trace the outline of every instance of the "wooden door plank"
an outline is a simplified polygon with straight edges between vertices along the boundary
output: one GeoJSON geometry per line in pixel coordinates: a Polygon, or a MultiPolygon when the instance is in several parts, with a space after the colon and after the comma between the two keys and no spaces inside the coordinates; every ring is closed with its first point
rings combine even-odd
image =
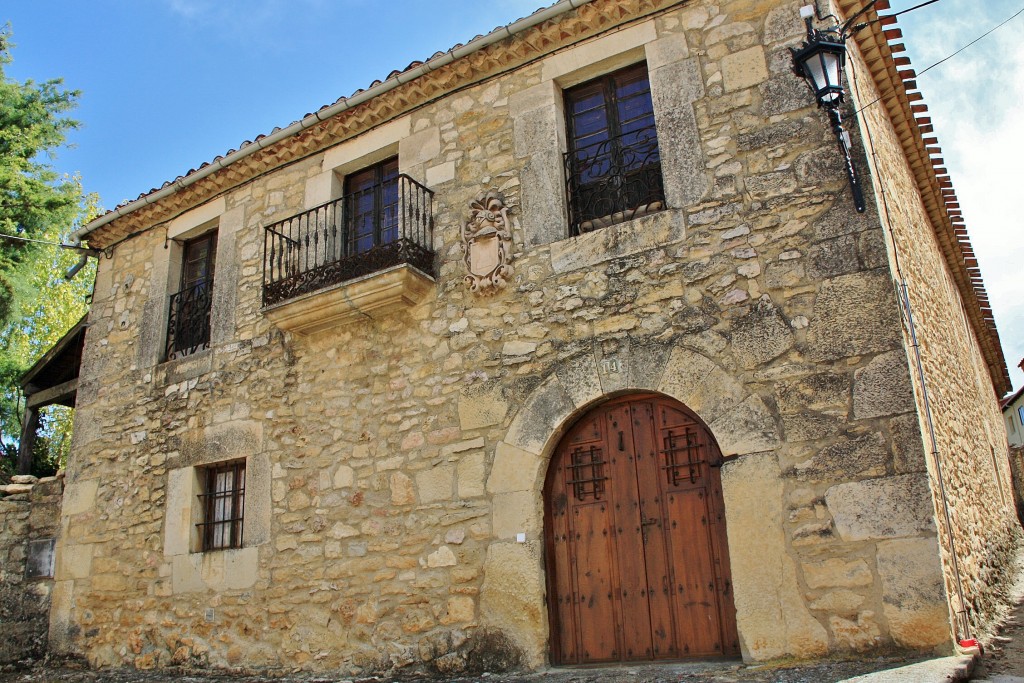
{"type": "Polygon", "coordinates": [[[611,516],[608,503],[604,501],[574,506],[575,544],[573,548],[575,577],[578,593],[576,600],[580,638],[580,656],[583,663],[597,663],[619,660],[618,635],[615,625],[620,621],[614,606],[614,589],[612,573],[612,539],[609,534],[611,516]]]}
{"type": "Polygon", "coordinates": [[[673,557],[672,572],[675,590],[674,599],[679,620],[679,645],[685,657],[722,655],[719,618],[710,539],[708,534],[706,497],[703,490],[690,489],[682,491],[668,491],[667,496],[667,511],[670,521],[665,536],[673,557]]]}
{"type": "Polygon", "coordinates": [[[620,627],[623,643],[622,660],[647,660],[653,657],[653,645],[641,521],[641,503],[637,487],[634,440],[632,430],[630,404],[623,404],[608,410],[605,421],[606,435],[613,475],[611,492],[614,509],[616,567],[618,578],[618,598],[623,619],[620,627]]]}
{"type": "MultiPolygon", "coordinates": [[[[711,486],[709,488],[711,495],[710,499],[712,518],[711,536],[716,564],[717,591],[721,624],[721,634],[724,656],[738,656],[740,652],[736,611],[732,590],[731,567],[728,549],[720,466],[716,465],[710,469],[711,486]]],[[[717,452],[717,458],[712,457],[712,462],[721,463],[721,455],[717,452]]],[[[708,444],[717,451],[717,445],[708,444]]]]}
{"type": "Polygon", "coordinates": [[[636,475],[641,498],[641,515],[645,530],[644,548],[653,646],[651,659],[678,658],[682,655],[678,647],[677,627],[672,601],[670,568],[672,561],[664,534],[666,517],[659,483],[660,475],[653,401],[631,403],[631,414],[636,455],[636,475]]]}
{"type": "Polygon", "coordinates": [[[662,477],[659,481],[666,506],[666,539],[673,560],[670,571],[673,577],[675,612],[679,629],[679,646],[684,656],[721,656],[724,650],[721,612],[716,571],[718,567],[716,548],[713,537],[710,487],[711,437],[709,432],[692,416],[668,402],[663,402],[658,409],[662,477]]]}

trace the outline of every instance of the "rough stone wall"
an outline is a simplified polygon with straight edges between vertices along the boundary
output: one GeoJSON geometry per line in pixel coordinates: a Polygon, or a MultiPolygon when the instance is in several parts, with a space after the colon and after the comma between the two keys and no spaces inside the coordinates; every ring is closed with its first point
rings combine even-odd
{"type": "Polygon", "coordinates": [[[52,578],[26,578],[28,543],[56,537],[59,526],[63,475],[38,480],[30,476],[16,476],[11,484],[0,486],[0,622],[2,633],[0,640],[0,663],[8,663],[41,656],[46,651],[52,578]]]}
{"type": "Polygon", "coordinates": [[[1024,447],[1015,446],[1011,446],[1009,450],[1009,457],[1013,489],[1013,498],[1018,522],[1024,525],[1024,447]]]}
{"type": "MultiPolygon", "coordinates": [[[[906,454],[918,471],[927,468],[938,523],[947,592],[951,595],[951,609],[960,613],[957,634],[962,637],[969,628],[972,636],[990,629],[1005,599],[1020,531],[1014,512],[1012,481],[1005,432],[999,403],[976,337],[965,315],[961,298],[941,254],[927,214],[896,135],[881,106],[866,107],[861,131],[868,143],[876,189],[884,185],[883,210],[888,211],[888,248],[894,279],[905,281],[914,320],[937,443],[932,445],[925,416],[924,393],[915,363],[911,374],[918,421],[906,429],[922,432],[924,450],[906,454]],[[952,526],[952,547],[950,541],[933,449],[937,450],[952,526]],[[954,552],[966,605],[959,606],[954,552]]],[[[870,103],[878,98],[863,60],[854,52],[852,62],[857,103],[870,103]]],[[[909,329],[905,329],[906,345],[911,348],[909,329]]]]}
{"type": "Polygon", "coordinates": [[[800,657],[892,646],[914,649],[948,647],[950,630],[918,422],[882,230],[875,212],[854,214],[828,125],[792,72],[788,49],[804,35],[796,1],[686,2],[437,101],[380,129],[245,184],[208,205],[119,244],[100,266],[81,374],[58,557],[51,640],[57,650],[83,652],[94,665],[302,667],[348,673],[419,664],[444,672],[544,663],[547,650],[541,493],[549,454],[572,420],[605,396],[648,389],[678,398],[707,422],[730,462],[722,473],[741,644],[746,658],[800,657]],[[340,175],[395,152],[403,171],[434,189],[435,243],[440,268],[436,292],[409,312],[361,320],[307,338],[278,331],[261,312],[263,227],[326,200],[340,175]],[[567,240],[559,148],[565,144],[560,89],[643,58],[649,63],[669,210],[567,240]],[[188,235],[218,225],[212,348],[178,361],[160,362],[176,237],[188,235]],[[469,201],[486,188],[500,188],[512,210],[515,275],[506,291],[479,299],[465,288],[458,235],[469,201]],[[247,465],[245,549],[198,554],[191,535],[195,466],[244,457],[247,465]]]}

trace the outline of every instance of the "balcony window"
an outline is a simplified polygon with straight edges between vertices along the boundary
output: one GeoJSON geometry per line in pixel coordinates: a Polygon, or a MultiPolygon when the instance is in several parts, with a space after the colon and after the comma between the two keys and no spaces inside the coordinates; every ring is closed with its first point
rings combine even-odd
{"type": "Polygon", "coordinates": [[[398,236],[398,161],[396,157],[345,177],[345,197],[347,218],[347,233],[351,241],[350,252],[357,254],[366,252],[377,246],[394,242],[398,236]]]}
{"type": "Polygon", "coordinates": [[[344,182],[345,196],[266,227],[264,238],[264,276],[263,305],[271,307],[305,295],[401,265],[411,266],[426,276],[433,277],[432,224],[432,192],[408,176],[398,173],[397,159],[391,159],[349,175],[344,182]]]}
{"type": "Polygon", "coordinates": [[[565,94],[569,147],[565,160],[571,234],[576,235],[663,209],[665,203],[659,151],[647,67],[642,63],[604,76],[567,90],[565,94]]]}
{"type": "Polygon", "coordinates": [[[169,361],[209,347],[210,335],[210,317],[215,266],[216,232],[214,231],[184,243],[180,290],[171,296],[168,324],[166,356],[169,361]]]}

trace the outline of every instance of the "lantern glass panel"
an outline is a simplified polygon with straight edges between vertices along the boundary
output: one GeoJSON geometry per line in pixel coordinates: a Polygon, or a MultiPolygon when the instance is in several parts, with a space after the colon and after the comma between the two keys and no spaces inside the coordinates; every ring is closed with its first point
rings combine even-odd
{"type": "MultiPolygon", "coordinates": [[[[821,52],[821,59],[824,64],[824,73],[827,80],[822,86],[832,88],[841,88],[842,85],[840,77],[840,55],[833,52],[821,52]]],[[[824,95],[823,98],[829,101],[839,96],[837,92],[831,92],[824,95]]]]}
{"type": "Polygon", "coordinates": [[[822,63],[822,53],[818,52],[808,56],[805,63],[805,69],[812,80],[815,92],[819,93],[827,87],[826,75],[822,63]]]}

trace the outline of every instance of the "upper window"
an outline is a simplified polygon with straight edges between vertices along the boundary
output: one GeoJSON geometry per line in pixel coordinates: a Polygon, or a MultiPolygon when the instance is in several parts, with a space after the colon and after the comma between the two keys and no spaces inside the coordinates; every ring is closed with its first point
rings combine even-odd
{"type": "Polygon", "coordinates": [[[210,337],[210,318],[216,247],[216,232],[214,231],[184,243],[180,290],[171,296],[167,338],[167,359],[171,360],[209,347],[210,337]]]}
{"type": "Polygon", "coordinates": [[[346,223],[349,254],[363,253],[377,246],[394,242],[398,237],[399,228],[398,213],[399,204],[398,179],[398,159],[395,157],[346,176],[344,190],[346,223]]]}
{"type": "Polygon", "coordinates": [[[1018,419],[1021,425],[1024,426],[1024,406],[1022,406],[1017,408],[1018,415],[1018,419]]]}
{"type": "Polygon", "coordinates": [[[243,523],[245,480],[245,460],[230,463],[213,465],[200,470],[200,484],[203,490],[199,495],[202,520],[197,526],[199,532],[201,551],[224,549],[241,548],[243,541],[243,523]]]}
{"type": "Polygon", "coordinates": [[[571,234],[578,234],[637,217],[664,208],[664,192],[652,101],[646,64],[642,63],[612,73],[565,91],[569,146],[565,158],[571,234]]]}
{"type": "MultiPolygon", "coordinates": [[[[399,266],[409,265],[428,275],[434,274],[432,192],[409,176],[399,173],[398,157],[393,157],[345,175],[339,197],[264,227],[263,272],[263,305],[270,307],[298,297],[399,266]]],[[[283,317],[274,322],[289,325],[283,317]]]]}

